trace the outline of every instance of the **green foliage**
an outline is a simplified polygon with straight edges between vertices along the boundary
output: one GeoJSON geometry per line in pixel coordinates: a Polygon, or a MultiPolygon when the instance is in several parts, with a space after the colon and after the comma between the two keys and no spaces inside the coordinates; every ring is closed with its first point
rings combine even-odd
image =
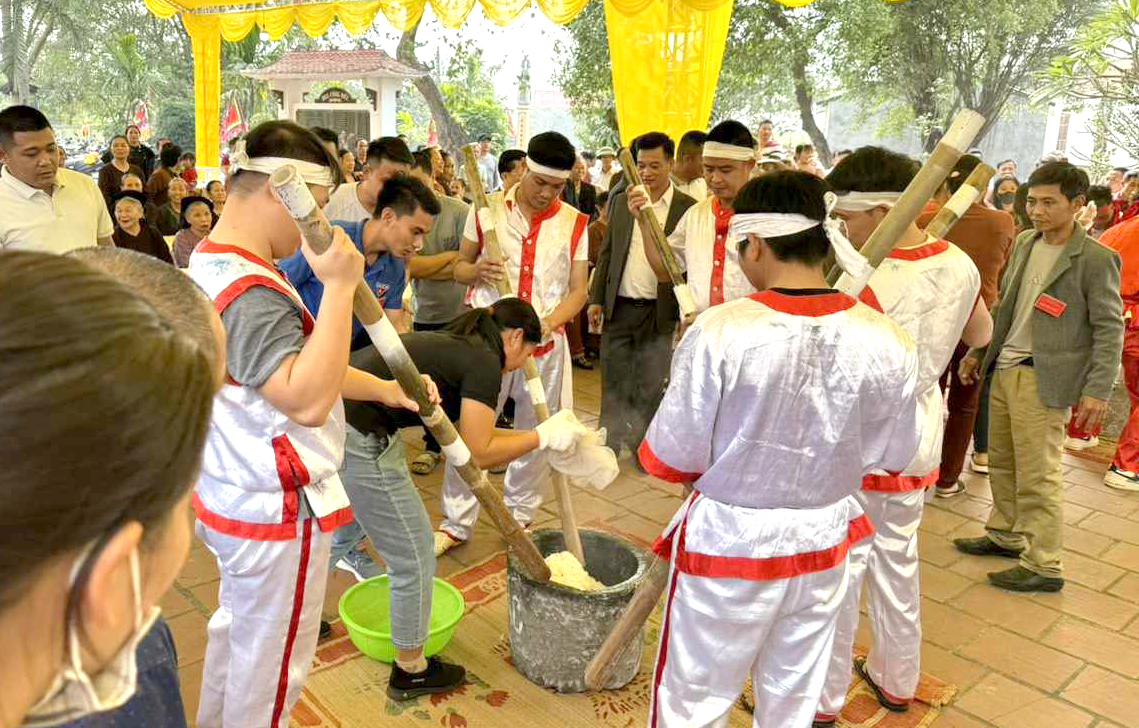
{"type": "Polygon", "coordinates": [[[486,65],[481,50],[473,40],[463,40],[455,46],[439,87],[447,108],[453,117],[470,134],[477,136],[485,133],[500,141],[506,138],[508,128],[504,104],[495,95],[493,78],[502,67],[486,65]]]}
{"type": "Polygon", "coordinates": [[[1139,158],[1139,0],[1115,0],[1079,31],[1067,52],[1057,55],[1041,76],[1044,84],[1036,99],[1041,101],[1057,99],[1069,104],[1081,101],[1097,103],[1097,111],[1094,126],[1104,149],[1093,150],[1093,164],[1101,160],[1096,156],[1106,156],[1106,145],[1110,144],[1125,150],[1134,158],[1139,158]]]}
{"type": "Polygon", "coordinates": [[[156,137],[166,136],[170,138],[184,150],[195,150],[195,108],[192,100],[175,100],[163,105],[154,123],[156,137]]]}
{"type": "Polygon", "coordinates": [[[1102,8],[1107,0],[910,0],[900,3],[844,3],[835,15],[835,49],[839,55],[835,67],[848,95],[859,100],[865,109],[893,109],[900,106],[907,112],[893,118],[909,118],[922,127],[946,126],[959,108],[974,108],[988,119],[979,139],[985,135],[1015,92],[1022,91],[1058,52],[1066,48],[1078,28],[1085,23],[1087,14],[1102,8]]]}
{"type": "Polygon", "coordinates": [[[397,133],[403,134],[407,137],[409,145],[413,148],[426,143],[429,133],[429,126],[432,120],[431,113],[422,95],[410,82],[405,82],[398,96],[396,117],[397,133]]]}

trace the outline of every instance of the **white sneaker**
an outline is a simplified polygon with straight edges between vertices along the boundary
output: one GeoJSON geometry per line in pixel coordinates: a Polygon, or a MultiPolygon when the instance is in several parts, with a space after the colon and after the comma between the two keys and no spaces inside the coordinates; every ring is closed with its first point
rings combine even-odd
{"type": "Polygon", "coordinates": [[[1064,448],[1078,451],[1098,446],[1099,442],[1098,435],[1087,439],[1078,438],[1069,436],[1064,439],[1064,448]]]}
{"type": "Polygon", "coordinates": [[[464,543],[466,541],[457,539],[445,531],[439,530],[434,531],[434,553],[437,558],[441,556],[451,549],[464,543]]]}
{"type": "Polygon", "coordinates": [[[1114,489],[1135,492],[1139,492],[1139,474],[1132,472],[1118,469],[1113,464],[1104,476],[1104,485],[1114,489]]]}

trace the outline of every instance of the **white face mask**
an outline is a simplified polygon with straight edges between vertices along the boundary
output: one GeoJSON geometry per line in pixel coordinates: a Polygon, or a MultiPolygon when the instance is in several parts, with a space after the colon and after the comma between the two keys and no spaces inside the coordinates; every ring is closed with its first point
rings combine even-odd
{"type": "MultiPolygon", "coordinates": [[[[144,617],[141,607],[141,593],[137,550],[130,554],[130,563],[134,605],[134,631],[120,650],[100,672],[91,676],[87,675],[81,663],[77,625],[68,624],[68,659],[55,676],[48,691],[28,712],[22,724],[25,728],[53,725],[122,706],[134,695],[137,683],[136,651],[138,644],[151,628],[160,614],[158,606],[152,607],[144,617]]],[[[72,570],[70,582],[74,583],[87,554],[83,553],[72,570]]]]}

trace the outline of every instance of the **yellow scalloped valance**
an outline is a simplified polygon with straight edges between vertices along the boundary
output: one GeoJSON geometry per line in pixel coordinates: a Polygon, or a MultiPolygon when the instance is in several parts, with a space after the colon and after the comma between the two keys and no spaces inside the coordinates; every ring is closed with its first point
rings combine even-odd
{"type": "MultiPolygon", "coordinates": [[[[734,0],[602,0],[605,4],[616,106],[623,141],[649,130],[663,130],[676,137],[689,129],[704,129],[709,119],[734,0]]],[[[197,156],[204,164],[215,165],[219,163],[220,41],[239,41],[257,26],[275,40],[284,35],[295,23],[313,38],[325,34],[334,21],[353,34],[365,33],[380,14],[397,30],[404,31],[418,22],[428,2],[443,26],[456,29],[465,21],[477,1],[489,19],[502,27],[510,24],[531,6],[532,0],[346,0],[266,6],[269,0],[144,0],[149,11],[163,19],[179,14],[191,38],[194,57],[197,156]]],[[[556,24],[567,24],[592,0],[533,0],[544,15],[556,24]]],[[[786,6],[799,7],[814,0],[777,0],[786,6]]]]}

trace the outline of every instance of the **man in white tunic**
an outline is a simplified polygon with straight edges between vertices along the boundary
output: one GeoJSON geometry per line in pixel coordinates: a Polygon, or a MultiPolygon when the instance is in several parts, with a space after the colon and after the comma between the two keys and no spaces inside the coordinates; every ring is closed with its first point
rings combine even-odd
{"type": "MultiPolygon", "coordinates": [[[[932,238],[912,222],[861,292],[861,299],[896,322],[916,343],[919,361],[918,393],[921,410],[921,447],[901,475],[876,472],[863,477],[862,490],[856,496],[875,528],[874,536],[851,551],[851,582],[839,621],[828,679],[814,723],[818,728],[835,725],[851,680],[852,649],[858,620],[862,580],[866,579],[873,640],[868,656],[853,663],[886,709],[899,712],[907,709],[919,679],[921,638],[919,568],[917,533],[923,511],[925,489],[937,482],[944,425],[943,400],[938,381],[960,340],[973,347],[988,343],[993,324],[980,293],[981,281],[977,268],[966,253],[946,240],[932,238]]],[[[918,165],[910,158],[881,148],[865,147],[846,157],[831,173],[827,181],[839,194],[834,213],[843,220],[853,245],[861,247],[915,176],[918,165]]],[[[844,276],[837,287],[850,293],[851,278],[844,276]]]]}
{"type": "Polygon", "coordinates": [[[755,691],[754,726],[806,726],[814,715],[828,665],[837,617],[848,583],[848,550],[874,530],[855,498],[863,473],[875,468],[899,470],[910,461],[920,441],[916,392],[918,360],[912,341],[896,324],[856,299],[827,287],[821,267],[833,244],[843,267],[867,264],[833,226],[826,226],[827,210],[822,179],[800,172],[780,172],[752,180],[739,192],[729,237],[746,278],[760,291],[703,312],[686,333],[674,357],[670,385],[639,453],[649,472],[668,481],[691,484],[693,491],[653,549],[672,562],[650,708],[649,728],[721,727],[750,673],[755,691]]]}
{"type": "MultiPolygon", "coordinates": [[[[468,304],[483,308],[500,299],[495,283],[505,274],[518,297],[531,303],[543,321],[543,343],[533,352],[550,412],[572,407],[572,377],[564,325],[579,313],[587,300],[588,217],[559,199],[577,155],[570,141],[554,131],[533,136],[527,150],[526,171],[520,182],[505,193],[504,205],[489,216],[471,208],[455,269],[455,280],[469,285],[468,304]],[[504,266],[490,261],[483,252],[483,231],[488,223],[493,225],[504,257],[504,266]]],[[[504,500],[516,520],[525,527],[531,523],[541,502],[541,491],[548,469],[545,453],[533,452],[512,462],[505,475],[504,500]]],[[[437,555],[469,539],[479,511],[478,501],[449,464],[445,472],[443,495],[444,519],[434,538],[437,555]]],[[[520,429],[533,429],[537,422],[524,374],[521,370],[505,374],[498,410],[509,396],[515,400],[515,425],[520,429]]]]}

